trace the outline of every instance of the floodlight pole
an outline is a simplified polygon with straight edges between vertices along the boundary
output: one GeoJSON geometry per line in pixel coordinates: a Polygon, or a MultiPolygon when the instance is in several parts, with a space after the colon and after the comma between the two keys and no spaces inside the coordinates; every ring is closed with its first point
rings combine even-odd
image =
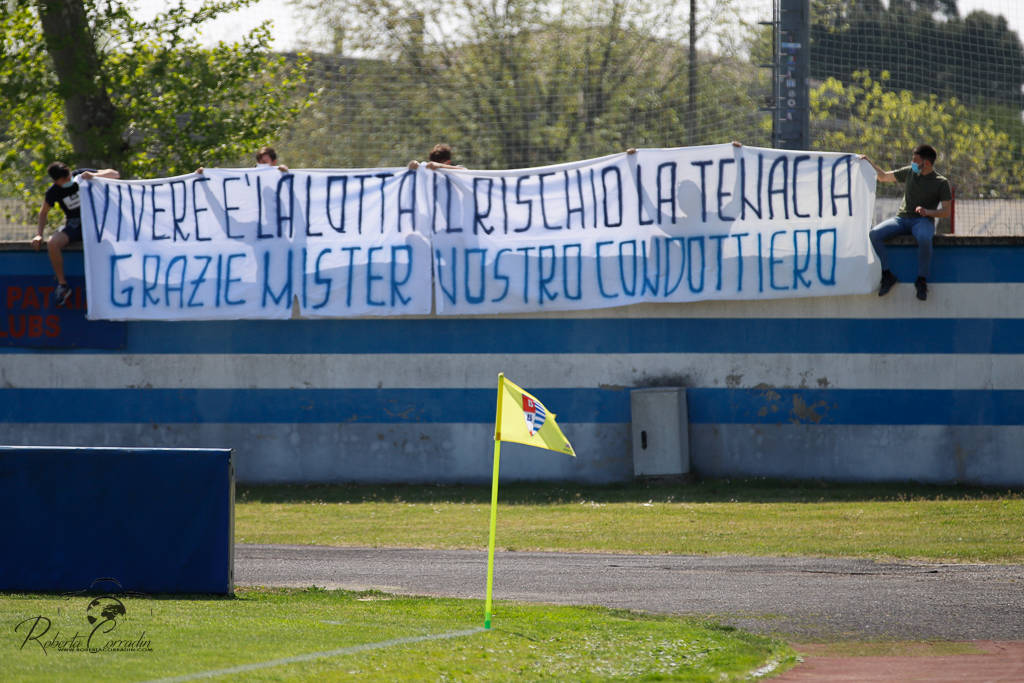
{"type": "Polygon", "coordinates": [[[687,128],[689,145],[695,145],[697,141],[696,131],[697,105],[697,62],[696,39],[696,24],[697,0],[690,0],[689,21],[689,50],[688,73],[688,121],[687,128]]]}
{"type": "Polygon", "coordinates": [[[778,87],[777,112],[778,126],[778,147],[782,149],[805,150],[810,148],[809,129],[809,113],[810,13],[810,0],[781,0],[778,30],[778,69],[776,76],[778,87]]]}
{"type": "Polygon", "coordinates": [[[772,92],[770,105],[764,109],[772,114],[772,147],[780,149],[805,150],[811,146],[809,123],[810,101],[809,97],[810,31],[810,0],[774,0],[772,20],[758,23],[772,26],[773,36],[773,54],[771,63],[760,66],[772,69],[772,92]]]}

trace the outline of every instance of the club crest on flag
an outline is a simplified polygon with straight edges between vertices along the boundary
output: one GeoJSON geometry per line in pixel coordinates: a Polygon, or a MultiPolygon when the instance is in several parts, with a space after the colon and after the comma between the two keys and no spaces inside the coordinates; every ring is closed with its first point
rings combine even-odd
{"type": "Polygon", "coordinates": [[[545,421],[546,417],[546,411],[543,405],[529,396],[522,395],[524,416],[530,436],[532,436],[541,428],[545,421]]]}

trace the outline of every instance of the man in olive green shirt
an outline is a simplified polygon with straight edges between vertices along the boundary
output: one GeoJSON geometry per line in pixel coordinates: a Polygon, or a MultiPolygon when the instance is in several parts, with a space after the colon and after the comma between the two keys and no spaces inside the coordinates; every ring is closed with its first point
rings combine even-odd
{"type": "Polygon", "coordinates": [[[874,169],[880,182],[901,182],[905,184],[904,195],[897,216],[875,226],[869,234],[874,249],[881,261],[882,273],[879,296],[887,294],[899,278],[889,269],[888,256],[884,241],[890,237],[897,235],[913,234],[918,244],[918,276],[915,282],[917,299],[927,300],[927,283],[932,255],[932,241],[935,230],[934,219],[949,217],[952,198],[949,180],[933,170],[937,154],[931,145],[921,144],[913,150],[911,165],[891,171],[884,171],[863,154],[859,157],[869,162],[874,169]]]}

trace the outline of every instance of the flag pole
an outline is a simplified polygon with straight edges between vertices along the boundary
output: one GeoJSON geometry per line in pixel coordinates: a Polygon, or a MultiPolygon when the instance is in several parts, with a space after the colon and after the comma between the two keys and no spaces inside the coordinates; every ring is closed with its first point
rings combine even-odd
{"type": "Polygon", "coordinates": [[[496,531],[498,488],[500,456],[502,404],[504,377],[503,373],[498,374],[498,387],[494,439],[494,451],[492,473],[492,487],[490,511],[490,523],[485,610],[485,623],[484,628],[488,630],[491,628],[494,556],[496,531]]]}

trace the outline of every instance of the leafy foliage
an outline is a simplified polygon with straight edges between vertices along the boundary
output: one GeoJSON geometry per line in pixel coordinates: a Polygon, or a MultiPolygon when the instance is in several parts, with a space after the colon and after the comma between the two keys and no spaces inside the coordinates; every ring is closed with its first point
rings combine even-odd
{"type": "MultiPolygon", "coordinates": [[[[264,46],[269,40],[269,26],[260,26],[237,44],[220,44],[211,49],[200,48],[194,27],[220,15],[249,5],[255,0],[206,0],[197,10],[188,10],[180,0],[147,23],[134,19],[128,5],[117,0],[67,0],[83,2],[98,52],[101,78],[116,109],[119,133],[107,158],[122,160],[120,170],[125,177],[169,176],[193,171],[197,166],[237,162],[268,141],[313,101],[315,93],[303,92],[307,57],[272,55],[264,46]]],[[[78,163],[78,155],[69,142],[66,117],[56,76],[46,52],[37,12],[29,2],[11,2],[10,11],[0,16],[0,194],[29,198],[39,193],[39,181],[47,164],[56,158],[78,163]]]]}
{"type": "Polygon", "coordinates": [[[64,132],[63,104],[53,89],[48,57],[42,47],[43,37],[34,13],[27,5],[14,7],[5,15],[0,16],[0,103],[0,182],[1,194],[25,197],[33,194],[36,179],[44,175],[46,165],[53,159],[67,158],[71,151],[64,132]]]}
{"type": "Polygon", "coordinates": [[[289,142],[289,155],[321,162],[329,148],[331,165],[389,165],[421,157],[434,141],[453,142],[459,163],[476,167],[518,167],[546,164],[621,151],[630,146],[674,146],[725,141],[723,130],[734,136],[758,137],[756,70],[733,58],[741,42],[727,32],[742,27],[733,2],[720,2],[717,14],[701,17],[700,40],[719,44],[715,53],[701,52],[696,87],[698,106],[689,114],[687,3],[674,0],[590,0],[580,3],[555,4],[538,1],[434,0],[414,6],[391,0],[307,0],[301,4],[329,23],[333,54],[322,59],[324,83],[342,84],[326,95],[318,110],[289,142]],[[347,146],[330,145],[329,140],[343,136],[347,146]]]}
{"type": "MultiPolygon", "coordinates": [[[[967,108],[955,97],[943,99],[933,94],[925,98],[910,91],[891,89],[887,71],[876,80],[866,71],[854,72],[854,82],[846,84],[835,78],[829,78],[811,92],[812,128],[815,132],[814,146],[819,149],[852,150],[867,154],[885,168],[897,168],[907,164],[913,147],[923,142],[933,145],[940,154],[936,167],[956,185],[960,197],[1005,197],[1024,190],[1013,158],[1020,155],[1020,147],[1012,143],[1008,133],[988,119],[967,108]]],[[[887,189],[880,184],[879,192],[887,189]]]]}
{"type": "Polygon", "coordinates": [[[1021,87],[1024,82],[1024,48],[1018,35],[1010,29],[1006,18],[975,10],[964,18],[959,17],[956,0],[892,0],[887,7],[878,0],[815,0],[811,32],[813,57],[812,77],[823,79],[830,77],[849,82],[854,71],[890,72],[890,87],[957,99],[971,106],[986,103],[997,103],[1021,108],[1024,104],[1021,87]]]}

